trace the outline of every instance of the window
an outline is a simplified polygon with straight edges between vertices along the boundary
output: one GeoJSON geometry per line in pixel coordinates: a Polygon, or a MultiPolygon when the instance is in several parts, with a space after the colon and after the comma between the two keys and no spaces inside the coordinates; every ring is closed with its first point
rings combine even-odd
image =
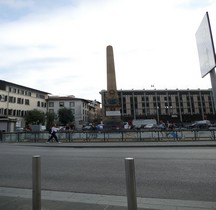
{"type": "Polygon", "coordinates": [[[70,102],[70,107],[74,107],[75,106],[75,102],[70,102]]]}
{"type": "Polygon", "coordinates": [[[31,96],[31,92],[26,90],[24,94],[28,96],[31,96]]]}
{"type": "Polygon", "coordinates": [[[8,115],[12,115],[13,111],[14,110],[10,109],[8,111],[8,115]]]}
{"type": "Polygon", "coordinates": [[[72,114],[75,114],[75,110],[73,109],[71,109],[72,114]]]}
{"type": "Polygon", "coordinates": [[[49,113],[54,113],[54,109],[49,109],[49,113]]]}
{"type": "Polygon", "coordinates": [[[21,98],[17,98],[17,104],[22,104],[22,99],[21,98]]]}
{"type": "Polygon", "coordinates": [[[29,104],[29,99],[25,99],[25,105],[29,105],[30,103],[29,104]]]}
{"type": "Polygon", "coordinates": [[[5,96],[4,95],[0,95],[0,101],[5,101],[5,96]]]}
{"type": "Polygon", "coordinates": [[[39,98],[45,99],[45,96],[40,94],[36,94],[36,97],[39,98]]]}
{"type": "Polygon", "coordinates": [[[9,96],[9,102],[12,103],[13,103],[13,97],[11,96],[9,96]]]}
{"type": "Polygon", "coordinates": [[[59,102],[59,107],[64,107],[64,102],[59,102]]]}
{"type": "Polygon", "coordinates": [[[46,103],[45,102],[41,102],[41,106],[44,107],[46,107],[46,103]]]}
{"type": "Polygon", "coordinates": [[[49,107],[54,107],[54,102],[49,102],[49,107]]]}
{"type": "Polygon", "coordinates": [[[37,104],[38,107],[40,107],[40,101],[38,101],[37,104]]]}

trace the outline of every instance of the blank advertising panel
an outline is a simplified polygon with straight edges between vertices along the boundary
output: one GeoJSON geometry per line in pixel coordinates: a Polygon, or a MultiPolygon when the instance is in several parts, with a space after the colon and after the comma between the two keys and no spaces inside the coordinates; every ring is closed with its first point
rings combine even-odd
{"type": "Polygon", "coordinates": [[[200,67],[201,72],[201,76],[203,77],[208,74],[211,70],[215,68],[216,64],[215,57],[215,51],[214,46],[211,29],[208,12],[207,11],[196,33],[196,39],[198,51],[200,67]]]}

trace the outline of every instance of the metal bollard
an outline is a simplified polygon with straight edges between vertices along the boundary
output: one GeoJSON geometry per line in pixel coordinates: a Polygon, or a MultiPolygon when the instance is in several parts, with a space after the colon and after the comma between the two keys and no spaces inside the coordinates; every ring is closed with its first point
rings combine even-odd
{"type": "Polygon", "coordinates": [[[132,158],[125,158],[125,166],[126,176],[126,180],[127,196],[128,210],[137,210],[137,206],[136,189],[135,171],[134,163],[134,159],[132,158]]]}
{"type": "Polygon", "coordinates": [[[40,156],[38,155],[36,155],[32,157],[32,210],[41,210],[41,167],[40,156]]]}

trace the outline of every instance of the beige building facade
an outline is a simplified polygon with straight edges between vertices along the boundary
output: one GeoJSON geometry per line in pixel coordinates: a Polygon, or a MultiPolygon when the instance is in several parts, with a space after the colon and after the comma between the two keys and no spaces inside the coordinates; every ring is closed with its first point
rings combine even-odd
{"type": "Polygon", "coordinates": [[[52,96],[50,93],[38,90],[20,85],[6,81],[0,79],[0,131],[14,131],[16,127],[25,127],[24,117],[28,111],[35,109],[45,112],[53,112],[58,115],[58,110],[65,107],[71,109],[74,115],[75,119],[74,123],[76,128],[80,128],[87,123],[92,122],[96,119],[100,119],[100,102],[83,99],[72,96],[52,96]]]}
{"type": "MultiPolygon", "coordinates": [[[[171,120],[177,122],[189,122],[197,120],[207,119],[211,120],[215,120],[215,112],[214,108],[213,95],[211,89],[203,90],[199,89],[195,90],[185,89],[187,90],[158,90],[118,90],[118,94],[121,108],[121,116],[123,121],[134,119],[156,118],[158,122],[161,120],[171,120]]],[[[102,103],[102,107],[106,100],[106,91],[101,91],[102,103]]],[[[102,112],[104,116],[105,114],[104,109],[102,112]]]]}
{"type": "MultiPolygon", "coordinates": [[[[37,109],[46,112],[47,108],[47,101],[48,95],[49,93],[31,88],[20,85],[5,81],[1,80],[0,81],[0,117],[2,121],[7,122],[10,124],[11,121],[16,122],[15,128],[16,127],[24,127],[25,123],[23,118],[26,114],[26,112],[33,109],[37,109]]],[[[14,126],[8,126],[10,127],[4,129],[0,129],[1,130],[11,131],[14,126]]]]}

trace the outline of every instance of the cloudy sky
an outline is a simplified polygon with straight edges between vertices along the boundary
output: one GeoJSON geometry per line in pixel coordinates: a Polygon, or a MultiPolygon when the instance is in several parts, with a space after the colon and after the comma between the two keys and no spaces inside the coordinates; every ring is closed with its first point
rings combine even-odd
{"type": "Polygon", "coordinates": [[[106,78],[106,46],[113,45],[117,84],[117,88],[125,90],[132,89],[177,89],[195,89],[199,88],[204,89],[212,88],[209,75],[203,78],[201,76],[195,34],[207,10],[208,11],[211,23],[214,40],[216,41],[216,0],[103,0],[0,0],[0,52],[1,56],[0,69],[1,80],[7,81],[47,92],[56,95],[74,95],[75,97],[101,101],[99,92],[107,87],[106,78]]]}

